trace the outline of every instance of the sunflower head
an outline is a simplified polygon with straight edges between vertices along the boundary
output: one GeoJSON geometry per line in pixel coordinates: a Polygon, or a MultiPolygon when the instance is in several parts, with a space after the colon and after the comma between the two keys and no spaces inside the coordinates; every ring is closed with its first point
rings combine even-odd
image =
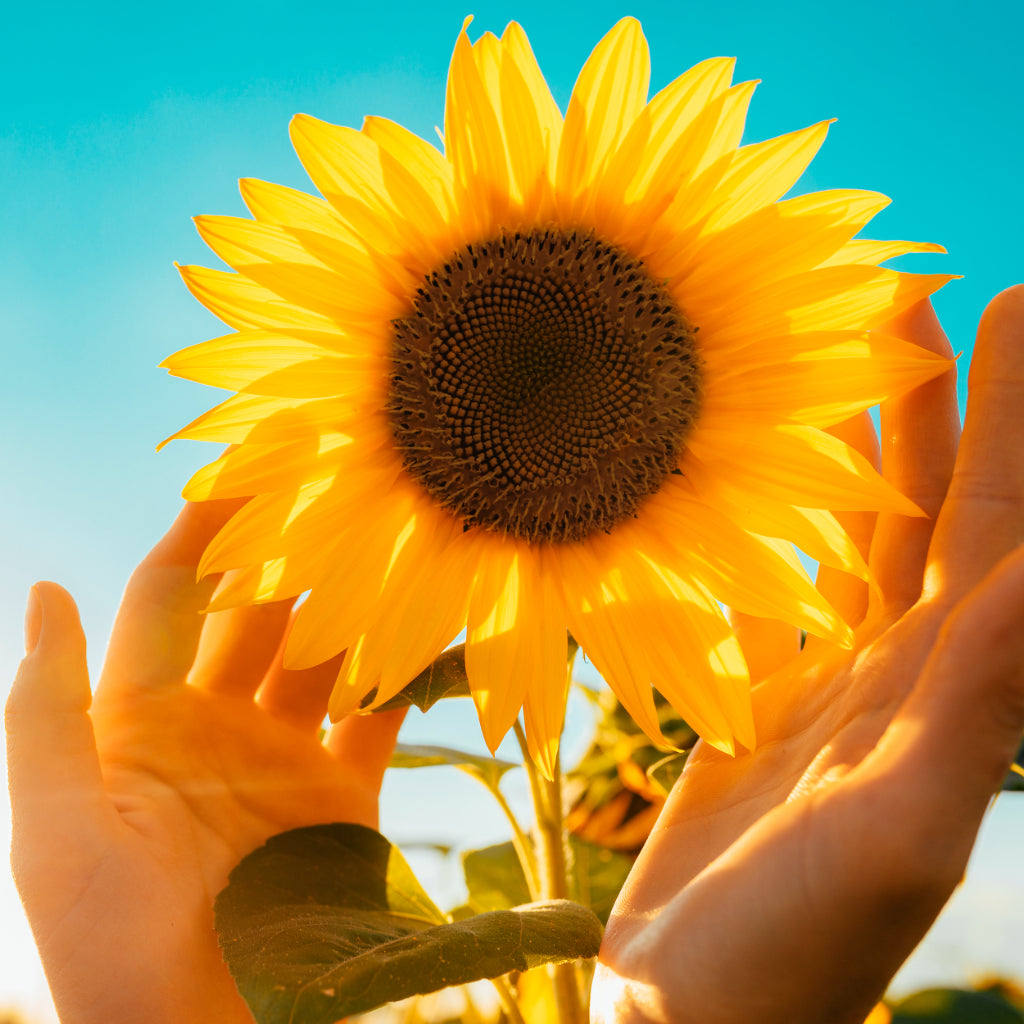
{"type": "Polygon", "coordinates": [[[535,542],[579,542],[630,517],[676,467],[685,439],[698,414],[699,360],[691,327],[638,260],[588,234],[547,230],[501,235],[494,241],[464,248],[428,277],[414,299],[412,315],[396,321],[388,413],[405,468],[437,502],[466,524],[535,542]]]}
{"type": "Polygon", "coordinates": [[[838,189],[783,200],[826,137],[826,122],[746,147],[740,142],[754,83],[731,84],[732,60],[705,60],[648,98],[648,47],[637,21],[627,17],[598,44],[580,74],[563,117],[517,24],[470,42],[467,21],[456,41],[447,84],[443,151],[389,120],[368,117],[360,131],[297,115],[291,137],[319,197],[251,179],[241,185],[252,218],[199,217],[200,234],[234,272],[182,267],[187,287],[234,332],[181,351],[164,363],[175,374],[238,392],[175,435],[236,446],[192,477],[185,498],[251,497],[205,551],[201,572],[226,572],[211,608],[305,597],[285,651],[291,667],[314,665],[346,651],[329,709],[334,718],[387,702],[466,628],[466,671],[487,742],[493,751],[522,709],[531,755],[551,773],[564,715],[568,629],[651,740],[665,744],[653,695],[659,691],[707,741],[728,752],[754,743],[747,669],[721,606],[781,619],[842,644],[851,631],[808,580],[793,545],[820,561],[866,578],[864,562],[832,513],[856,508],[915,515],[919,511],[826,428],[945,371],[947,363],[886,332],[887,320],[944,284],[946,276],[902,274],[879,265],[892,256],[941,247],[854,237],[889,200],[876,193],[838,189]]]}

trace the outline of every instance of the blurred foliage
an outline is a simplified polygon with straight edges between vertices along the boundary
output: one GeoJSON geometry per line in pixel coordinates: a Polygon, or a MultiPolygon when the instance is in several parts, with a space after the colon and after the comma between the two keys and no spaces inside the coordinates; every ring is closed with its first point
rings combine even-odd
{"type": "MultiPolygon", "coordinates": [[[[468,896],[466,905],[456,908],[450,914],[457,920],[488,911],[509,909],[528,902],[530,898],[527,881],[511,841],[495,845],[462,853],[462,861],[468,896]]],[[[605,925],[614,902],[632,866],[633,858],[572,836],[569,844],[571,897],[591,909],[605,925]]]]}
{"type": "Polygon", "coordinates": [[[1015,759],[1015,765],[1008,773],[1002,786],[1003,790],[1014,791],[1024,791],[1024,740],[1022,740],[1015,759]]]}
{"type": "Polygon", "coordinates": [[[650,743],[609,690],[598,692],[585,691],[600,710],[593,741],[577,766],[567,773],[567,802],[570,808],[565,822],[569,831],[593,844],[633,855],[639,852],[697,738],[696,734],[659,694],[655,694],[660,728],[677,752],[667,754],[650,743]]]}
{"type": "Polygon", "coordinates": [[[935,1024],[1024,1024],[1024,994],[1018,986],[1008,980],[996,978],[982,982],[974,989],[937,988],[924,990],[890,1003],[892,1024],[910,1024],[925,1021],[935,1024]]]}

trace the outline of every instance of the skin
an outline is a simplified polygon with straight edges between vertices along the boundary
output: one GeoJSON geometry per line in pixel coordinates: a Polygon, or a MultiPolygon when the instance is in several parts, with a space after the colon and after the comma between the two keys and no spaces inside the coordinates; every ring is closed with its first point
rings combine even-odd
{"type": "MultiPolygon", "coordinates": [[[[983,815],[1014,757],[1024,724],[1024,285],[998,294],[982,317],[971,371],[970,398],[961,439],[952,373],[882,407],[881,464],[887,477],[929,513],[929,518],[853,515],[846,524],[870,560],[879,586],[874,593],[836,572],[823,572],[819,585],[859,627],[852,651],[812,639],[797,656],[798,639],[783,625],[739,617],[735,625],[760,681],[754,692],[759,748],[732,759],[702,745],[691,758],[616,905],[607,929],[591,998],[594,1024],[742,1024],[861,1024],[961,879],[983,815]]],[[[948,344],[927,304],[908,312],[899,326],[920,344],[948,354],[948,344]]],[[[835,431],[870,455],[875,433],[859,418],[835,431]]]]}
{"type": "Polygon", "coordinates": [[[13,824],[12,864],[61,1020],[73,1024],[251,1023],[252,1019],[220,957],[213,928],[212,901],[237,862],[276,832],[311,824],[345,820],[376,828],[380,785],[403,716],[394,712],[349,720],[319,736],[338,662],[296,673],[281,669],[280,652],[292,609],[285,603],[202,616],[216,581],[194,581],[198,556],[238,503],[213,502],[186,506],[170,531],[133,574],[123,598],[94,700],[90,692],[83,631],[71,595],[52,582],[34,586],[26,622],[26,655],[10,695],[6,717],[13,824]]]}
{"type": "MultiPolygon", "coordinates": [[[[852,515],[846,524],[871,557],[878,585],[875,595],[839,574],[824,573],[820,585],[859,627],[852,651],[810,641],[799,655],[796,635],[778,625],[739,617],[736,626],[756,676],[757,751],[729,759],[708,748],[697,749],[626,885],[606,932],[591,1001],[594,1024],[649,1022],[859,1024],[961,878],[982,815],[1024,730],[1024,550],[1024,447],[1019,442],[1024,393],[1024,292],[1024,285],[995,298],[980,326],[962,445],[951,378],[937,380],[882,410],[882,462],[887,476],[932,515],[928,520],[852,515]]],[[[379,787],[401,718],[392,714],[348,719],[320,742],[318,732],[336,665],[285,674],[278,659],[291,610],[282,605],[201,616],[215,581],[195,582],[195,566],[206,543],[237,505],[208,503],[188,508],[130,581],[94,700],[90,693],[82,630],[71,597],[54,583],[36,584],[27,617],[27,650],[7,707],[8,757],[14,819],[13,866],[62,1020],[74,1024],[250,1021],[215,947],[210,904],[236,862],[272,833],[335,819],[376,825],[379,787]]],[[[940,352],[947,345],[929,306],[909,312],[900,330],[940,352]]],[[[862,418],[836,430],[869,453],[875,436],[862,418]]]]}

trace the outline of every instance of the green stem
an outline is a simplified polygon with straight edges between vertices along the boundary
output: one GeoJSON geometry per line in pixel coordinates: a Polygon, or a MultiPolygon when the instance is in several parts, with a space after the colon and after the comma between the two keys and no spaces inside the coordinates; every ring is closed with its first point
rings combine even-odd
{"type": "Polygon", "coordinates": [[[510,806],[498,787],[488,787],[510,824],[513,833],[512,842],[521,866],[523,870],[531,900],[536,900],[540,898],[540,887],[536,857],[528,837],[523,831],[510,806]]]}
{"type": "Polygon", "coordinates": [[[499,977],[491,980],[507,1017],[511,1024],[526,1024],[510,986],[506,977],[499,977]]]}
{"type": "MultiPolygon", "coordinates": [[[[567,843],[562,813],[560,761],[556,755],[553,770],[553,779],[549,781],[541,777],[530,757],[526,737],[517,720],[513,727],[521,748],[535,810],[537,833],[537,855],[540,871],[540,895],[542,899],[567,899],[569,894],[566,851],[567,843]]],[[[576,964],[570,962],[550,966],[560,1024],[585,1024],[576,964]]]]}

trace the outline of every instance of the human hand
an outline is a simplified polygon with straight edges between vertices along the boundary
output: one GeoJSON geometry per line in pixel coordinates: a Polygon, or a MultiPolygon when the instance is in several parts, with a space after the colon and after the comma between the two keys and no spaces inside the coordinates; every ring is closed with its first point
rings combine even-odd
{"type": "Polygon", "coordinates": [[[8,702],[6,720],[13,823],[12,864],[60,1017],[71,1024],[231,1024],[252,1020],[222,961],[213,927],[213,901],[237,862],[275,833],[318,823],[349,821],[376,828],[379,789],[402,718],[402,712],[350,718],[331,729],[322,743],[319,733],[338,660],[299,673],[282,669],[279,655],[291,612],[288,602],[203,615],[217,579],[196,582],[196,564],[210,538],[237,507],[236,501],[187,505],[169,532],[137,569],[127,587],[92,706],[81,625],[71,595],[52,582],[35,585],[26,622],[27,650],[8,702]]]}
{"type": "MultiPolygon", "coordinates": [[[[798,636],[780,624],[739,617],[736,627],[755,676],[754,702],[759,748],[733,760],[702,744],[693,752],[620,897],[607,928],[592,994],[594,1022],[697,1022],[713,1024],[860,1024],[960,882],[984,811],[1010,765],[1024,726],[1024,398],[1024,285],[997,295],[982,318],[972,367],[968,408],[960,451],[953,373],[882,408],[883,468],[886,476],[933,518],[856,515],[846,521],[851,534],[871,559],[877,591],[825,570],[819,584],[837,607],[860,625],[851,651],[811,638],[797,657],[798,636]]],[[[907,313],[899,326],[904,336],[948,355],[948,345],[927,304],[907,313]]],[[[847,438],[869,451],[875,435],[866,417],[840,428],[847,438]]]]}

